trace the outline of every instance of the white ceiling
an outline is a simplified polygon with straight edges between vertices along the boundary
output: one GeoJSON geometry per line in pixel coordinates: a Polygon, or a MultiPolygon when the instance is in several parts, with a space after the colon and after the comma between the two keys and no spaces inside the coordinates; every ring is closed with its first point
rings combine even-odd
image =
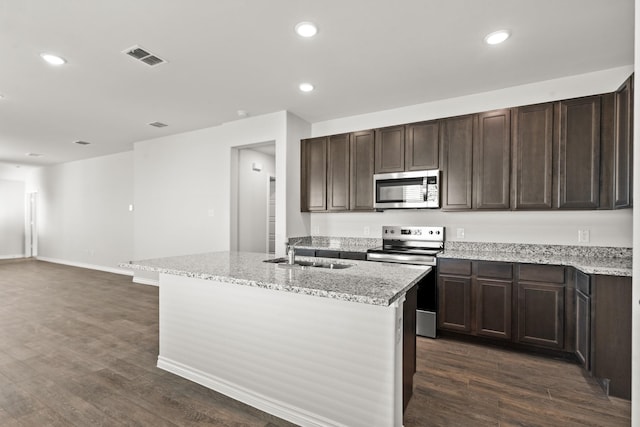
{"type": "Polygon", "coordinates": [[[0,162],[43,165],[131,150],[134,142],[238,120],[237,110],[244,109],[253,116],[287,109],[310,123],[631,64],[633,63],[634,0],[183,0],[0,0],[0,95],[0,162]],[[170,62],[153,68],[136,61],[120,52],[137,44],[170,62]],[[303,39],[294,34],[293,26],[304,19],[317,23],[320,32],[314,39],[303,39]],[[483,36],[502,27],[512,30],[513,37],[498,47],[483,44],[483,36]],[[58,53],[69,61],[65,66],[55,68],[40,60],[40,52],[58,53]],[[301,94],[296,87],[304,80],[315,84],[316,92],[301,94]],[[148,126],[154,120],[170,126],[160,129],[148,126]],[[88,147],[71,143],[78,139],[92,142],[88,147]],[[28,152],[45,154],[40,158],[25,157],[28,152]]]}

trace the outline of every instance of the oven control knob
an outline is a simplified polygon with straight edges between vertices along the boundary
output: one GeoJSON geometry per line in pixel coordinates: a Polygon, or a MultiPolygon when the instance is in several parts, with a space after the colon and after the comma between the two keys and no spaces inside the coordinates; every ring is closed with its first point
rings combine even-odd
{"type": "Polygon", "coordinates": [[[440,231],[436,231],[436,234],[440,234],[440,231]]]}
{"type": "Polygon", "coordinates": [[[433,230],[430,230],[429,233],[430,234],[432,235],[433,234],[433,230]]]}

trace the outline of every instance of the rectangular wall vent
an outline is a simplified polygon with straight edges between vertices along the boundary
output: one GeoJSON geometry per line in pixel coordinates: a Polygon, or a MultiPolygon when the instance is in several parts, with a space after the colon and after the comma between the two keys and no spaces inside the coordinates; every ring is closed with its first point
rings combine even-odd
{"type": "Polygon", "coordinates": [[[150,126],[154,126],[155,127],[160,128],[168,126],[167,124],[160,122],[153,122],[149,123],[150,126]]]}
{"type": "Polygon", "coordinates": [[[167,61],[141,47],[137,45],[124,50],[123,53],[133,58],[150,66],[156,66],[167,62],[167,61]]]}

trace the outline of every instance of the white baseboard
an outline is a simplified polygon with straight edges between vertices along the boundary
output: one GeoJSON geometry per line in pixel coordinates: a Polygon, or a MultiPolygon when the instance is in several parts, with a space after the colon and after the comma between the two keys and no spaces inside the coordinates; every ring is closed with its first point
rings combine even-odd
{"type": "Polygon", "coordinates": [[[133,276],[133,271],[128,269],[124,269],[91,264],[72,261],[65,260],[46,257],[41,257],[39,256],[35,259],[42,261],[65,265],[82,268],[107,272],[122,275],[133,276]]]}
{"type": "Polygon", "coordinates": [[[15,259],[26,258],[24,254],[16,254],[12,255],[0,255],[0,260],[15,259]]]}
{"type": "Polygon", "coordinates": [[[139,284],[154,286],[158,287],[159,285],[159,280],[140,277],[136,277],[134,273],[132,282],[139,284]]]}
{"type": "Polygon", "coordinates": [[[159,356],[158,358],[157,367],[204,386],[249,405],[270,414],[304,427],[347,427],[346,425],[309,412],[285,403],[275,400],[202,371],[190,367],[178,362],[159,356]]]}

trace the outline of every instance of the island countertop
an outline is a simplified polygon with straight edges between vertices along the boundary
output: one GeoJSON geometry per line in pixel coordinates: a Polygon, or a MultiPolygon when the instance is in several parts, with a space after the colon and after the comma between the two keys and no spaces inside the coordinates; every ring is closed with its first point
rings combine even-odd
{"type": "Polygon", "coordinates": [[[183,276],[316,296],[374,305],[388,306],[395,301],[430,271],[431,267],[419,266],[411,266],[364,261],[298,257],[297,260],[323,260],[327,262],[352,265],[343,269],[332,269],[312,267],[303,269],[282,267],[275,263],[268,263],[262,261],[275,258],[270,254],[243,252],[212,252],[199,254],[134,261],[120,264],[124,268],[183,276]]]}

